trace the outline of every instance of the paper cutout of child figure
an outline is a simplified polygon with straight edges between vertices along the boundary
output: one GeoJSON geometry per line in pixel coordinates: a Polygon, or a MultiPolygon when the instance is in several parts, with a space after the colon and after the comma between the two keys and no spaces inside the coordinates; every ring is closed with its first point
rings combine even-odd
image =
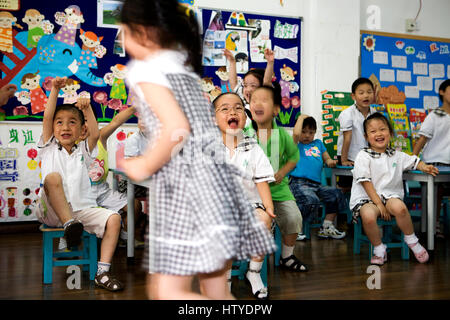
{"type": "Polygon", "coordinates": [[[13,34],[12,27],[14,26],[23,29],[22,26],[16,23],[17,19],[11,13],[3,10],[0,14],[0,51],[12,53],[13,51],[13,34]]]}
{"type": "Polygon", "coordinates": [[[29,26],[28,27],[27,48],[36,48],[39,41],[41,37],[45,34],[42,25],[43,21],[45,17],[38,10],[34,9],[28,9],[25,13],[25,15],[22,21],[29,26]]]}
{"type": "Polygon", "coordinates": [[[64,93],[64,103],[70,104],[72,103],[76,103],[78,98],[77,89],[79,91],[80,87],[79,82],[69,78],[68,80],[67,78],[66,86],[61,89],[64,93]]]}
{"type": "Polygon", "coordinates": [[[122,100],[125,105],[127,96],[124,80],[126,72],[126,66],[121,64],[116,64],[109,69],[113,72],[111,73],[107,73],[104,77],[105,83],[112,86],[110,94],[110,98],[122,100]]]}
{"type": "Polygon", "coordinates": [[[76,31],[84,21],[83,15],[80,9],[77,5],[72,5],[65,9],[65,13],[61,12],[55,12],[55,19],[56,23],[63,26],[59,30],[55,36],[55,40],[57,40],[72,46],[74,46],[76,37],[76,31]]]}
{"type": "Polygon", "coordinates": [[[226,67],[224,66],[222,66],[218,68],[215,73],[219,77],[221,84],[221,92],[232,92],[232,89],[230,85],[229,78],[229,74],[226,67]]]}
{"type": "Polygon", "coordinates": [[[281,96],[290,99],[290,82],[295,80],[295,76],[297,73],[297,71],[295,71],[291,68],[285,65],[282,66],[284,67],[280,69],[281,81],[280,79],[279,83],[281,87],[281,96]]]}
{"type": "Polygon", "coordinates": [[[91,69],[95,69],[98,67],[97,62],[97,58],[102,58],[106,53],[106,48],[99,43],[103,40],[103,36],[99,38],[94,32],[88,31],[85,32],[83,29],[80,29],[80,38],[83,42],[81,54],[79,58],[78,65],[85,64],[91,69]]]}
{"type": "Polygon", "coordinates": [[[30,90],[31,108],[32,114],[43,112],[45,110],[45,106],[48,98],[43,90],[40,85],[40,75],[31,73],[27,73],[22,77],[21,84],[21,88],[30,90]]]}

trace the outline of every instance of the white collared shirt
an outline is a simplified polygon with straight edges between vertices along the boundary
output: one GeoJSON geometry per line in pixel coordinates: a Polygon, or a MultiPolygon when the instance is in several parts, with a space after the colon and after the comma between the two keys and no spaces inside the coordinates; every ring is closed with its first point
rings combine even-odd
{"type": "Polygon", "coordinates": [[[450,115],[441,109],[438,109],[428,114],[421,126],[419,134],[429,138],[423,149],[422,156],[424,162],[429,163],[439,162],[441,163],[450,164],[450,115]]]}
{"type": "Polygon", "coordinates": [[[274,172],[269,160],[261,148],[253,138],[245,137],[253,143],[247,148],[243,148],[239,146],[233,150],[235,152],[231,157],[231,151],[225,146],[227,161],[238,167],[243,173],[244,177],[239,178],[246,193],[248,198],[252,204],[262,203],[261,199],[256,186],[256,183],[265,182],[269,183],[275,181],[274,172]],[[251,179],[246,179],[245,177],[249,178],[251,179]]]}
{"type": "Polygon", "coordinates": [[[371,181],[378,195],[387,199],[392,198],[398,198],[403,199],[404,195],[403,180],[403,171],[408,170],[415,170],[420,160],[417,156],[411,156],[403,152],[394,150],[389,154],[385,152],[381,154],[373,151],[367,147],[359,152],[355,160],[352,172],[353,176],[353,182],[351,191],[350,206],[351,209],[363,200],[370,199],[361,183],[364,181],[371,181]]]}
{"type": "Polygon", "coordinates": [[[128,138],[127,138],[125,142],[124,155],[125,158],[134,157],[142,155],[145,151],[147,147],[148,141],[144,134],[140,129],[139,131],[134,133],[128,138]]]}
{"type": "MultiPolygon", "coordinates": [[[[344,131],[352,131],[352,136],[350,145],[348,153],[348,160],[354,161],[357,155],[360,150],[367,146],[367,142],[364,136],[364,132],[363,123],[365,119],[364,115],[357,109],[356,104],[353,105],[341,112],[338,118],[340,125],[340,129],[337,144],[337,155],[341,157],[343,144],[344,139],[343,134],[344,131]]],[[[369,110],[368,116],[377,111],[371,106],[369,110]]]]}
{"type": "MultiPolygon", "coordinates": [[[[71,204],[73,211],[78,211],[84,209],[97,207],[96,198],[96,194],[91,188],[91,184],[88,173],[88,169],[87,163],[93,159],[89,151],[87,141],[85,140],[79,143],[70,155],[65,148],[61,146],[53,135],[48,141],[44,143],[42,135],[37,145],[39,152],[39,156],[41,160],[41,165],[42,183],[44,182],[47,175],[53,172],[59,173],[62,177],[64,190],[67,201],[71,204]]],[[[41,188],[40,193],[43,192],[43,188],[41,188]]]]}

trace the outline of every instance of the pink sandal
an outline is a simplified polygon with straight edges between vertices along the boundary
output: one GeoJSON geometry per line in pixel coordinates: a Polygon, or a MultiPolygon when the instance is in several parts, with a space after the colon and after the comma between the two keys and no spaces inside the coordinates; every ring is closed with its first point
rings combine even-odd
{"type": "Polygon", "coordinates": [[[387,260],[387,252],[385,252],[384,257],[381,257],[374,255],[373,254],[370,262],[373,265],[377,265],[382,266],[387,260]]]}
{"type": "Polygon", "coordinates": [[[426,249],[417,242],[418,243],[412,244],[408,244],[408,246],[411,250],[413,246],[419,245],[423,248],[422,249],[420,252],[416,253],[413,251],[414,254],[416,258],[420,263],[424,263],[428,261],[429,259],[429,255],[426,249]]]}

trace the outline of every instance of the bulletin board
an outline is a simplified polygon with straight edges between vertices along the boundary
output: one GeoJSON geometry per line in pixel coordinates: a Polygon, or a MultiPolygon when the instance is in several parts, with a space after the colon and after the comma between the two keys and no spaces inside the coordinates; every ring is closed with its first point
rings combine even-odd
{"type": "Polygon", "coordinates": [[[270,48],[275,52],[274,73],[273,80],[280,83],[282,90],[282,104],[280,112],[276,119],[278,126],[293,127],[300,112],[301,103],[300,99],[301,51],[301,19],[297,17],[279,17],[235,11],[234,12],[200,8],[197,13],[201,22],[203,37],[203,69],[202,88],[208,98],[212,100],[222,92],[234,90],[229,85],[227,74],[221,73],[222,68],[226,66],[227,62],[223,54],[224,47],[229,49],[235,56],[238,81],[241,81],[246,72],[252,68],[265,68],[267,63],[263,53],[265,48],[270,48]]]}
{"type": "Polygon", "coordinates": [[[438,91],[439,85],[446,79],[450,78],[450,39],[424,37],[366,31],[361,31],[361,76],[370,78],[375,85],[380,88],[377,97],[377,103],[385,105],[390,104],[406,104],[408,111],[413,108],[429,110],[439,107],[440,103],[438,91]]]}
{"type": "MultiPolygon", "coordinates": [[[[10,121],[4,121],[0,125],[0,223],[7,222],[15,222],[32,221],[37,220],[35,213],[35,209],[38,204],[38,196],[41,185],[41,163],[39,158],[37,145],[39,141],[42,131],[42,125],[40,122],[10,121]]],[[[118,128],[109,138],[107,144],[109,167],[116,168],[117,159],[123,158],[125,143],[129,136],[138,130],[136,124],[125,124],[118,128]]],[[[101,123],[99,127],[103,127],[107,123],[101,123]]]]}
{"type": "MultiPolygon", "coordinates": [[[[41,1],[21,0],[19,9],[2,10],[0,14],[9,24],[0,28],[0,87],[13,82],[18,88],[16,95],[6,105],[0,108],[0,121],[41,121],[46,100],[50,93],[50,78],[67,76],[72,81],[65,89],[60,91],[58,103],[73,103],[79,94],[89,92],[98,122],[109,122],[116,113],[132,103],[133,95],[129,93],[124,83],[126,64],[128,60],[123,47],[123,35],[119,29],[119,21],[121,1],[111,0],[84,1],[52,0],[41,1]],[[12,36],[2,38],[2,34],[12,32],[12,36]]],[[[134,116],[129,122],[136,123],[134,116]]]]}

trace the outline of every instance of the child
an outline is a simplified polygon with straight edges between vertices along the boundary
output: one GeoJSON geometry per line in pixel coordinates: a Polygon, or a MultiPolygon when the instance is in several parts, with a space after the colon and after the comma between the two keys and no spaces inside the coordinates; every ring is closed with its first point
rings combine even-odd
{"type": "MultiPolygon", "coordinates": [[[[274,217],[275,217],[269,183],[275,181],[273,177],[274,173],[269,161],[256,140],[248,136],[243,135],[243,131],[246,121],[246,117],[244,104],[240,97],[236,93],[226,92],[217,97],[214,103],[216,115],[215,119],[219,128],[222,133],[222,137],[227,157],[227,161],[235,165],[252,179],[242,179],[242,184],[247,195],[255,210],[256,215],[264,224],[269,231],[274,217]]],[[[251,285],[254,296],[258,299],[267,299],[268,295],[268,289],[263,284],[260,273],[264,259],[263,255],[262,257],[252,257],[246,277],[251,285]]]]}
{"type": "Polygon", "coordinates": [[[292,271],[308,271],[307,266],[298,259],[294,254],[294,249],[296,242],[297,235],[302,230],[302,217],[294,197],[289,188],[287,174],[294,169],[299,158],[299,152],[291,137],[284,129],[277,126],[274,118],[279,112],[281,101],[280,87],[278,85],[277,89],[267,86],[263,86],[256,89],[252,94],[250,101],[250,109],[254,124],[256,124],[256,136],[259,144],[269,159],[275,174],[275,182],[270,184],[270,188],[276,216],[275,220],[280,228],[282,236],[282,249],[280,265],[292,271]]]}
{"type": "Polygon", "coordinates": [[[124,160],[122,166],[127,175],[132,179],[139,181],[151,176],[149,183],[150,202],[149,259],[143,259],[149,265],[148,292],[151,299],[233,299],[227,284],[226,274],[234,259],[246,259],[252,256],[261,256],[274,251],[275,245],[269,232],[256,219],[241,186],[233,176],[240,173],[235,166],[222,162],[225,157],[222,144],[219,140],[219,132],[213,121],[213,110],[203,96],[199,81],[201,62],[201,45],[197,22],[193,15],[186,15],[184,7],[175,0],[132,0],[124,2],[121,19],[125,37],[125,48],[133,59],[128,65],[127,83],[139,98],[138,113],[145,127],[145,133],[149,138],[149,145],[142,156],[124,160]],[[199,280],[201,295],[193,293],[192,282],[196,274],[199,280]]]}
{"type": "Polygon", "coordinates": [[[402,200],[404,195],[402,174],[404,170],[417,169],[435,176],[439,172],[433,165],[427,165],[416,156],[410,156],[405,153],[397,151],[389,147],[390,139],[393,135],[393,131],[388,120],[381,113],[373,113],[363,123],[364,133],[369,146],[360,151],[355,159],[355,165],[353,171],[353,183],[351,192],[350,207],[353,213],[354,222],[360,215],[365,233],[374,247],[371,264],[382,265],[387,261],[386,247],[382,242],[380,233],[377,223],[377,218],[380,217],[384,220],[391,220],[391,215],[395,217],[398,227],[404,234],[404,240],[413,252],[417,260],[421,263],[427,262],[429,258],[428,252],[419,242],[415,234],[410,215],[406,206],[402,200]]]}
{"type": "Polygon", "coordinates": [[[36,215],[39,221],[53,227],[64,227],[64,233],[68,247],[79,245],[83,228],[90,233],[94,233],[97,237],[102,238],[100,258],[97,274],[94,281],[96,285],[111,291],[123,290],[122,284],[109,273],[110,267],[120,230],[120,216],[117,212],[97,207],[96,196],[91,187],[88,174],[87,163],[95,146],[99,134],[96,120],[88,99],[80,98],[76,105],[70,104],[56,105],[58,93],[66,84],[67,78],[56,77],[52,82],[52,88],[48,102],[44,112],[42,135],[38,145],[42,165],[41,169],[43,186],[40,191],[41,200],[36,215]],[[87,122],[89,138],[80,142],[81,137],[86,135],[85,117],[87,122]]]}
{"type": "MultiPolygon", "coordinates": [[[[363,123],[366,118],[376,111],[370,106],[374,101],[375,96],[373,84],[368,78],[359,78],[354,81],[351,88],[352,92],[352,98],[355,102],[353,105],[346,109],[339,115],[338,120],[340,124],[340,128],[337,145],[338,164],[345,166],[353,166],[356,156],[361,149],[367,146],[367,142],[364,138],[364,134],[363,123]]],[[[351,186],[351,177],[339,177],[339,185],[344,188],[347,188],[351,186]]]]}
{"type": "MultiPolygon", "coordinates": [[[[419,138],[414,146],[413,154],[418,156],[423,148],[423,153],[422,160],[426,163],[441,167],[450,171],[450,79],[446,79],[439,87],[439,96],[442,103],[441,108],[436,109],[429,113],[421,126],[419,133],[419,138]]],[[[439,222],[442,201],[444,194],[449,194],[450,188],[450,183],[438,183],[437,216],[436,232],[438,237],[443,238],[444,236],[441,230],[439,222]]]]}
{"type": "Polygon", "coordinates": [[[340,189],[330,187],[321,185],[321,174],[324,161],[328,167],[335,167],[337,162],[331,159],[322,141],[314,138],[317,128],[316,120],[312,117],[308,117],[303,120],[303,126],[298,147],[300,154],[300,158],[295,168],[290,174],[289,186],[296,200],[304,219],[312,219],[312,214],[318,210],[321,199],[325,204],[326,216],[322,226],[319,231],[318,236],[323,238],[343,239],[347,233],[337,230],[333,222],[338,212],[342,212],[346,209],[347,205],[345,198],[340,189]]]}

